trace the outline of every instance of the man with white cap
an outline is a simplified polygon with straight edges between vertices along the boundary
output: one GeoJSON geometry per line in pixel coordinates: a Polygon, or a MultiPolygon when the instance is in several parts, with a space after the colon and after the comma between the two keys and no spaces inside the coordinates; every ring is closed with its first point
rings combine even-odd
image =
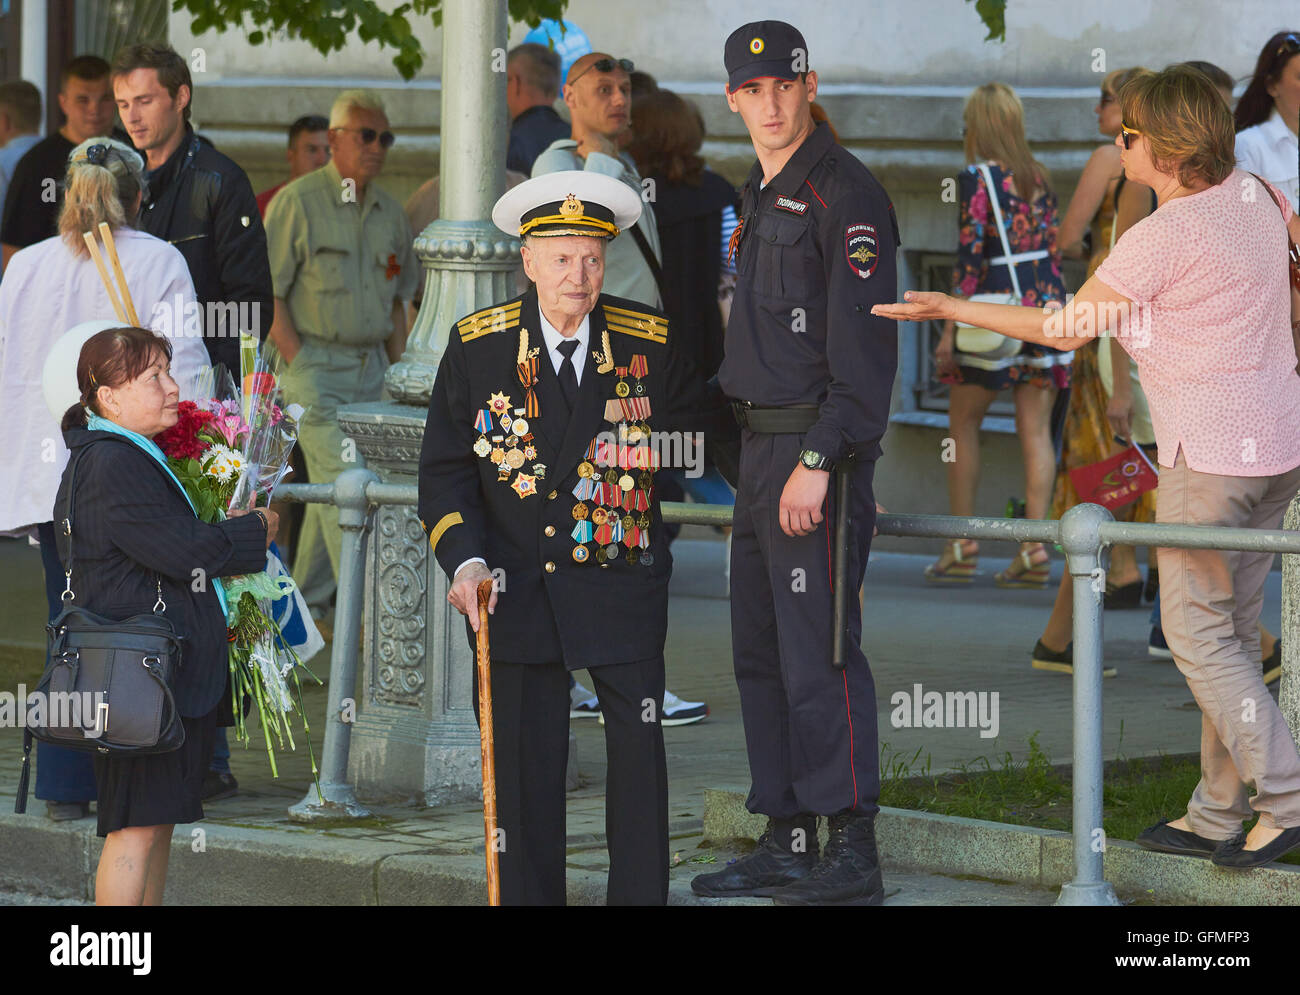
{"type": "Polygon", "coordinates": [[[637,222],[641,198],[617,179],[589,172],[567,171],[536,177],[505,193],[492,216],[499,228],[523,239],[523,266],[534,285],[519,298],[470,314],[452,327],[431,397],[420,465],[419,512],[435,555],[452,582],[447,600],[478,629],[476,586],[486,578],[498,580],[491,601],[492,687],[499,823],[505,834],[501,860],[502,901],[507,904],[563,904],[565,897],[565,778],[569,709],[567,671],[589,668],[604,710],[608,761],[606,812],[610,867],[607,900],[612,904],[663,904],[667,897],[667,789],[661,716],[670,557],[654,492],[654,470],[669,462],[658,443],[703,407],[667,344],[667,320],[642,304],[603,294],[606,242],[637,222]]]}

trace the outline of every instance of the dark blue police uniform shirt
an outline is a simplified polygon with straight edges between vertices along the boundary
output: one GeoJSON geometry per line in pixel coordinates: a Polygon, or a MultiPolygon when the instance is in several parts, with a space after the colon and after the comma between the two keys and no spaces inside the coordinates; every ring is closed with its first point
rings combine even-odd
{"type": "Polygon", "coordinates": [[[742,193],[742,224],[735,242],[738,279],[725,339],[725,354],[718,380],[727,396],[763,407],[818,405],[820,418],[805,435],[804,446],[836,460],[853,450],[861,459],[875,459],[887,425],[892,389],[897,369],[897,323],[871,315],[871,306],[897,300],[896,248],[900,243],[893,206],[884,188],[854,155],[834,141],[826,124],[818,124],[776,177],[763,188],[761,166],[755,163],[742,193]]]}
{"type": "Polygon", "coordinates": [[[511,123],[507,155],[507,168],[530,177],[535,159],[556,140],[571,138],[571,128],[550,105],[537,105],[523,112],[511,123]]]}

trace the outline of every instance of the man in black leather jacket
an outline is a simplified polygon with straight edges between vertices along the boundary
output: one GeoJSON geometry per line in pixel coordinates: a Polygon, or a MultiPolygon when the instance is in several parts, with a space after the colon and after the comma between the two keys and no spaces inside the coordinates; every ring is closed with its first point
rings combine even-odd
{"type": "Polygon", "coordinates": [[[130,45],[118,52],[112,71],[114,94],[122,121],[136,148],[147,157],[148,199],[141,209],[138,225],[143,230],[173,244],[185,257],[194,283],[200,315],[172,315],[172,327],[193,335],[200,327],[210,356],[239,376],[238,334],[242,331],[264,338],[273,317],[272,286],[264,232],[251,183],[238,165],[195,134],[189,122],[192,87],[188,65],[172,48],[155,45],[130,45]]]}

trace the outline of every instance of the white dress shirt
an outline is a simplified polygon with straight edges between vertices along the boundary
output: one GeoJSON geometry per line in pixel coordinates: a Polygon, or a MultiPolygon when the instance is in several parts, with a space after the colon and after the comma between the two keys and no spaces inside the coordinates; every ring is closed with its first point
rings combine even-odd
{"type": "MultiPolygon", "coordinates": [[[[584,317],[575,334],[566,339],[546,318],[539,307],[541,331],[554,372],[558,375],[565,356],[557,349],[561,343],[575,338],[579,344],[572,357],[573,364],[579,385],[586,365],[586,357],[590,340],[590,322],[589,315],[584,317]]],[[[476,562],[486,565],[486,561],[481,557],[472,557],[458,565],[453,574],[453,579],[466,566],[476,562]]]]}
{"type": "Polygon", "coordinates": [[[1275,106],[1267,121],[1241,131],[1236,137],[1235,152],[1239,168],[1258,174],[1280,189],[1289,197],[1293,210],[1300,211],[1300,171],[1297,160],[1300,143],[1295,132],[1289,128],[1275,106]]]}

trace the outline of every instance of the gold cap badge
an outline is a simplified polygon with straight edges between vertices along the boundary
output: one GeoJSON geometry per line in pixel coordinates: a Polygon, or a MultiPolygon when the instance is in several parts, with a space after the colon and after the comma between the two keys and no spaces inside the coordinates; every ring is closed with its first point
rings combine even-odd
{"type": "Polygon", "coordinates": [[[559,208],[559,214],[564,217],[569,218],[579,217],[583,215],[585,209],[584,204],[571,193],[566,198],[559,208]]]}
{"type": "Polygon", "coordinates": [[[756,37],[751,40],[749,47],[752,54],[758,55],[764,50],[765,44],[761,37],[756,37]]]}

